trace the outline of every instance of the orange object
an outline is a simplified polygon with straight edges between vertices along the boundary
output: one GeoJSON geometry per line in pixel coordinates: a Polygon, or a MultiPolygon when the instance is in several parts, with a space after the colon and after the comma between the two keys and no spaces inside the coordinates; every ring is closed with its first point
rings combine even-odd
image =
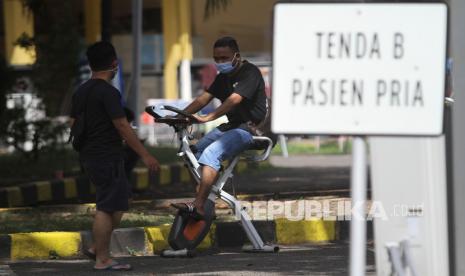
{"type": "Polygon", "coordinates": [[[195,239],[197,236],[202,230],[205,224],[205,221],[201,220],[197,221],[193,219],[190,219],[185,228],[183,232],[184,235],[186,239],[191,241],[195,239]]]}
{"type": "Polygon", "coordinates": [[[153,124],[154,120],[153,122],[153,117],[149,114],[147,112],[143,112],[143,114],[141,116],[141,122],[144,124],[148,125],[153,124]]]}

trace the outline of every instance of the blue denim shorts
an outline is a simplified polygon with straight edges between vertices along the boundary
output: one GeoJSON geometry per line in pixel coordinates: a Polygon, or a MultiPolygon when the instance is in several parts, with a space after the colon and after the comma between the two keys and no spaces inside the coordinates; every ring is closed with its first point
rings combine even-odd
{"type": "Polygon", "coordinates": [[[223,132],[216,128],[215,128],[198,141],[198,142],[195,146],[196,152],[195,154],[200,164],[208,166],[218,171],[220,170],[222,161],[229,160],[246,150],[253,144],[253,138],[252,134],[245,130],[238,128],[231,129],[223,132]]]}

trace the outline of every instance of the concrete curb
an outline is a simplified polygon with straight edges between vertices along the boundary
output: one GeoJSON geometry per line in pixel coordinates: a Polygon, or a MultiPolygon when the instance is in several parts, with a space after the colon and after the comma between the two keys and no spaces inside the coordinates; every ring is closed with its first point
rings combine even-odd
{"type": "MultiPolygon", "coordinates": [[[[0,235],[0,259],[8,259],[12,260],[29,259],[83,258],[82,250],[88,248],[92,241],[90,230],[81,232],[43,232],[0,235]]],[[[321,220],[299,221],[291,221],[284,219],[277,219],[273,221],[255,221],[254,224],[265,242],[289,245],[308,243],[317,243],[348,239],[349,221],[325,221],[321,220]]],[[[163,250],[168,248],[168,237],[170,224],[152,227],[116,229],[113,234],[111,244],[111,251],[113,256],[144,256],[158,254],[163,250]]],[[[200,250],[229,247],[239,247],[249,242],[238,221],[234,222],[218,222],[213,225],[208,235],[199,247],[200,250]]],[[[368,239],[373,238],[372,223],[368,220],[368,239]]]]}
{"type": "MultiPolygon", "coordinates": [[[[95,193],[95,187],[86,176],[76,176],[78,177],[65,178],[61,180],[39,181],[10,187],[0,188],[0,208],[7,208],[32,205],[40,203],[92,197],[95,193]]],[[[193,181],[187,169],[183,164],[161,165],[159,173],[149,173],[148,168],[135,168],[130,179],[130,183],[134,191],[150,191],[162,186],[172,186],[177,184],[186,185],[193,181]]],[[[241,161],[236,167],[236,173],[244,172],[248,166],[246,162],[241,161]]]]}

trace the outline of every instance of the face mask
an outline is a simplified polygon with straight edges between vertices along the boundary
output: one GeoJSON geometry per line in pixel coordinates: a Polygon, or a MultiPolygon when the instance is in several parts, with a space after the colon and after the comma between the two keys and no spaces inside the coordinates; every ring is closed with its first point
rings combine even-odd
{"type": "Polygon", "coordinates": [[[111,72],[111,76],[110,79],[114,79],[114,78],[116,75],[118,71],[118,66],[115,67],[111,69],[107,70],[96,71],[99,72],[111,72]]]}
{"type": "Polygon", "coordinates": [[[234,54],[232,61],[228,62],[220,63],[216,63],[217,70],[221,73],[229,73],[233,71],[235,67],[235,66],[232,65],[233,62],[236,57],[236,54],[234,54]]]}
{"type": "Polygon", "coordinates": [[[114,79],[118,71],[118,67],[116,67],[112,70],[110,70],[112,74],[111,77],[112,81],[114,79]]]}
{"type": "Polygon", "coordinates": [[[111,69],[106,70],[94,71],[95,72],[111,72],[116,74],[118,71],[118,66],[115,67],[111,69]]]}

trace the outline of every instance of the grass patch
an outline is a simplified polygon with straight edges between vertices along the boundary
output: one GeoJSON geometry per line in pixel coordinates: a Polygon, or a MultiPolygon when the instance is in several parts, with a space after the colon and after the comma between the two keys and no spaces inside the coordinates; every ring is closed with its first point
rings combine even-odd
{"type": "MultiPolygon", "coordinates": [[[[10,213],[6,212],[0,213],[0,221],[3,221],[0,225],[0,234],[20,233],[31,232],[66,231],[74,231],[91,230],[92,226],[94,213],[74,213],[69,212],[57,213],[42,212],[36,211],[26,213],[10,213]]],[[[123,217],[119,228],[154,226],[155,226],[173,222],[173,216],[169,215],[161,215],[138,213],[126,213],[123,217]]]]}
{"type": "Polygon", "coordinates": [[[55,177],[55,172],[60,170],[66,173],[70,173],[75,170],[79,170],[78,159],[78,155],[74,151],[66,149],[59,149],[61,150],[45,151],[41,153],[38,160],[32,160],[24,158],[21,154],[17,153],[0,155],[0,185],[9,185],[45,179],[50,179],[55,177]]]}
{"type": "MultiPolygon", "coordinates": [[[[162,164],[169,164],[178,162],[182,162],[182,159],[176,155],[178,151],[178,149],[173,147],[147,147],[148,151],[162,164]]],[[[139,162],[140,165],[143,166],[143,162],[139,162]]]]}
{"type": "MultiPolygon", "coordinates": [[[[339,146],[337,141],[333,140],[326,141],[324,140],[320,143],[320,147],[318,151],[314,140],[306,139],[301,140],[293,140],[287,141],[287,147],[289,155],[312,154],[347,154],[351,152],[351,142],[345,142],[343,151],[340,151],[339,146]]],[[[282,155],[282,150],[281,146],[278,142],[271,153],[277,155],[282,155]]]]}
{"type": "MultiPolygon", "coordinates": [[[[27,183],[33,181],[54,179],[57,171],[62,171],[65,176],[75,175],[80,173],[80,166],[78,160],[78,154],[70,148],[50,151],[42,151],[37,161],[28,159],[17,153],[0,155],[0,187],[4,186],[27,183]]],[[[148,147],[148,150],[158,159],[161,164],[168,164],[182,161],[176,154],[178,149],[170,147],[148,147]]],[[[138,166],[144,166],[142,162],[139,162],[138,166]]]]}

